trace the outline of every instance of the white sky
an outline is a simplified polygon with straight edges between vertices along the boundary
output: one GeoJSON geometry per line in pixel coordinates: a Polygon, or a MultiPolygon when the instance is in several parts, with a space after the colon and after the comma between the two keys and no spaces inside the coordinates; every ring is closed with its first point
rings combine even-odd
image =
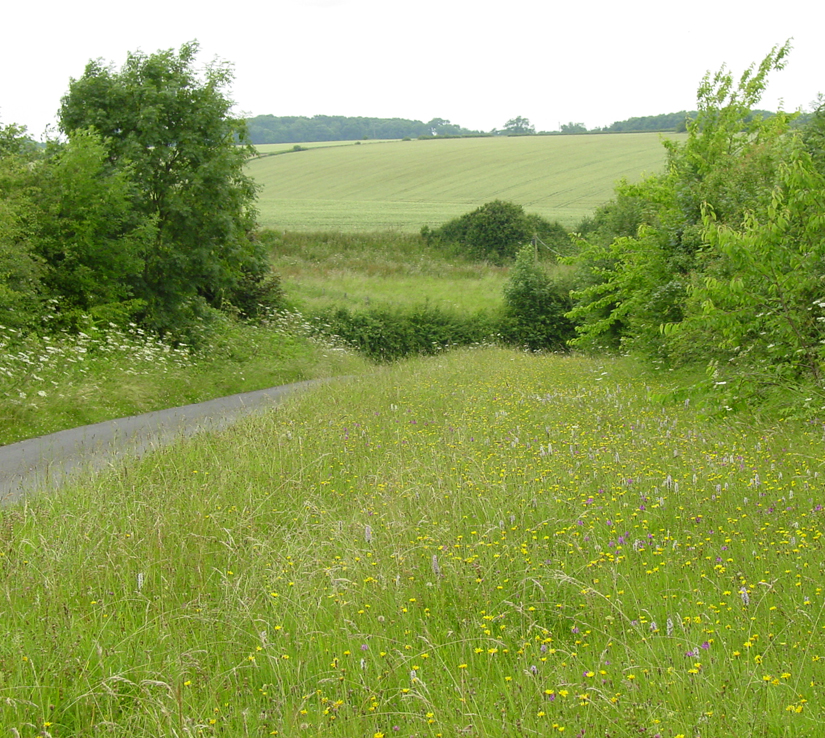
{"type": "Polygon", "coordinates": [[[0,38],[0,124],[24,124],[36,138],[52,123],[70,78],[81,76],[88,60],[100,58],[121,67],[128,51],[176,48],[195,38],[201,43],[200,62],[217,57],[234,63],[233,99],[243,114],[375,116],[429,120],[438,116],[472,129],[489,131],[516,116],[528,117],[538,130],[557,130],[560,123],[582,122],[590,128],[629,118],[694,108],[696,87],[705,73],[726,64],[736,75],[790,37],[794,48],[787,68],[773,76],[761,108],[776,109],[781,98],[786,110],[807,109],[820,91],[825,93],[824,3],[819,0],[796,0],[780,5],[762,0],[694,0],[690,3],[612,0],[491,2],[487,0],[435,0],[429,3],[392,0],[268,0],[264,3],[210,3],[173,0],[114,3],[109,0],[45,0],[31,5],[20,0],[4,6],[0,38]]]}

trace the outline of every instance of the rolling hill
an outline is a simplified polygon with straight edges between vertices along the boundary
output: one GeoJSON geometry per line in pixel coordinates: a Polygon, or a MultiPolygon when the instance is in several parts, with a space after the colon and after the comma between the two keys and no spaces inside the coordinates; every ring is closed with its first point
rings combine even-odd
{"type": "MultiPolygon", "coordinates": [[[[416,232],[424,225],[436,226],[493,199],[513,200],[529,211],[571,226],[612,196],[614,183],[622,177],[632,181],[659,171],[666,160],[661,133],[573,136],[537,136],[440,139],[321,145],[276,156],[262,156],[249,162],[248,170],[261,187],[259,203],[261,225],[284,230],[376,231],[389,230],[416,232]]],[[[679,140],[684,134],[667,134],[679,140]]],[[[287,147],[272,147],[267,153],[287,147]]]]}

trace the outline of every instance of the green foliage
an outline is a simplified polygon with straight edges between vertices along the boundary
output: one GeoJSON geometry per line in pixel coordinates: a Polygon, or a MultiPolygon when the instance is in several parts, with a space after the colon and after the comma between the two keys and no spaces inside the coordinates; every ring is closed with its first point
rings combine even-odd
{"type": "Polygon", "coordinates": [[[660,355],[659,324],[666,319],[672,322],[678,319],[678,301],[685,288],[683,270],[679,267],[680,251],[669,254],[660,246],[669,231],[665,217],[672,216],[672,197],[665,178],[651,177],[638,185],[618,184],[616,199],[597,213],[587,238],[582,240],[580,253],[574,259],[577,272],[576,289],[573,293],[575,306],[568,315],[575,322],[578,335],[572,345],[591,350],[617,349],[623,344],[632,344],[643,352],[660,355]]]}
{"type": "Polygon", "coordinates": [[[668,171],[635,185],[619,184],[617,200],[585,225],[585,246],[577,261],[579,288],[574,294],[577,304],[568,316],[579,321],[577,345],[594,346],[610,344],[638,350],[648,358],[664,359],[672,365],[709,364],[708,379],[697,386],[714,392],[726,409],[765,399],[779,390],[791,412],[797,412],[796,390],[805,386],[806,401],[825,395],[822,286],[825,275],[825,218],[822,214],[825,188],[821,107],[800,129],[791,127],[792,117],[781,113],[767,117],[752,113],[766,86],[769,73],[784,67],[789,45],[777,46],[758,66],[747,69],[736,82],[726,69],[705,77],[698,91],[698,113],[687,122],[688,138],[684,143],[667,142],[668,171]]]}
{"type": "Polygon", "coordinates": [[[709,208],[705,214],[703,235],[715,258],[701,276],[697,275],[691,288],[685,321],[668,328],[675,340],[691,345],[705,336],[713,336],[707,352],[722,368],[713,374],[716,381],[721,376],[744,375],[752,393],[761,385],[784,385],[811,382],[822,392],[825,331],[825,303],[821,292],[825,275],[825,216],[821,207],[825,199],[825,176],[817,170],[809,154],[798,146],[782,169],[768,205],[747,215],[740,226],[721,223],[709,208]]]}
{"type": "Polygon", "coordinates": [[[42,263],[34,250],[34,235],[38,210],[36,202],[37,190],[32,166],[35,153],[22,128],[13,125],[0,127],[0,324],[16,328],[29,327],[37,322],[43,304],[42,273],[42,263]]]}
{"type": "Polygon", "coordinates": [[[649,116],[633,117],[621,121],[617,121],[602,129],[605,132],[671,131],[687,131],[686,124],[688,119],[696,114],[694,112],[681,111],[674,113],[662,114],[649,116]]]}
{"type": "Polygon", "coordinates": [[[345,307],[322,312],[313,322],[318,335],[340,340],[374,361],[387,362],[418,355],[433,355],[450,348],[494,341],[497,324],[489,314],[461,315],[425,305],[418,305],[410,308],[377,307],[362,311],[351,311],[345,307]]]}
{"type": "Polygon", "coordinates": [[[245,270],[241,273],[235,288],[231,307],[238,311],[239,315],[246,319],[259,319],[267,315],[271,309],[282,307],[285,302],[285,296],[280,277],[272,272],[263,275],[245,270]]]}
{"type": "Polygon", "coordinates": [[[511,202],[496,200],[485,204],[473,211],[433,229],[425,226],[422,230],[422,235],[428,243],[439,243],[453,248],[457,253],[501,264],[513,259],[521,247],[535,237],[548,242],[547,246],[551,254],[568,253],[571,247],[571,243],[564,228],[557,222],[552,223],[536,215],[527,215],[522,206],[511,202]]]}
{"type": "Polygon", "coordinates": [[[518,116],[507,121],[504,126],[502,132],[507,135],[526,135],[535,134],[535,129],[534,125],[530,123],[529,119],[521,116],[518,116]]]}
{"type": "Polygon", "coordinates": [[[562,124],[560,130],[562,134],[579,134],[588,132],[586,126],[582,123],[571,122],[566,124],[562,124]]]}
{"type": "Polygon", "coordinates": [[[806,148],[812,158],[815,165],[821,173],[825,174],[825,97],[820,96],[818,105],[805,126],[803,130],[803,139],[806,148]]]}
{"type": "MultiPolygon", "coordinates": [[[[688,123],[697,117],[697,110],[647,116],[635,117],[614,123],[601,129],[602,133],[617,132],[644,132],[648,131],[673,132],[686,132],[688,123]]],[[[773,112],[764,110],[754,109],[748,112],[744,119],[746,125],[756,118],[768,118],[777,114],[773,112]]]]}
{"type": "Polygon", "coordinates": [[[532,350],[555,350],[564,349],[568,340],[573,337],[573,325],[565,314],[572,306],[568,290],[561,284],[553,280],[536,258],[535,249],[531,246],[525,246],[519,252],[504,291],[506,309],[502,333],[505,339],[514,344],[524,346],[532,350]]]}
{"type": "Polygon", "coordinates": [[[317,142],[346,140],[424,138],[443,136],[478,135],[479,132],[466,129],[445,119],[435,118],[428,122],[395,118],[391,119],[318,115],[312,117],[260,115],[248,119],[250,140],[253,144],[317,142]]]}
{"type": "Polygon", "coordinates": [[[559,258],[571,256],[575,251],[575,243],[567,229],[558,221],[550,221],[536,214],[525,214],[527,229],[536,243],[537,251],[542,260],[555,261],[559,258]]]}
{"type": "Polygon", "coordinates": [[[113,313],[122,313],[121,322],[128,322],[145,306],[141,300],[135,300],[135,288],[144,268],[144,258],[157,236],[154,218],[135,209],[133,203],[136,194],[129,166],[117,168],[110,163],[106,143],[93,131],[76,130],[65,145],[53,145],[39,169],[39,191],[40,215],[37,236],[37,253],[44,264],[43,284],[52,296],[60,300],[64,321],[73,322],[72,313],[101,312],[111,318],[113,313]]]}
{"type": "Polygon", "coordinates": [[[497,200],[486,204],[471,212],[445,224],[434,232],[435,237],[447,243],[459,245],[467,252],[479,258],[488,258],[495,262],[503,262],[514,256],[520,246],[530,239],[531,235],[528,229],[523,208],[514,203],[497,200]]]}
{"type": "Polygon", "coordinates": [[[688,139],[683,143],[667,141],[668,165],[666,172],[635,185],[622,183],[617,187],[617,200],[593,227],[578,264],[582,277],[582,287],[576,295],[577,305],[570,316],[580,321],[578,345],[602,345],[606,338],[636,348],[651,357],[672,358],[679,353],[659,326],[681,322],[693,273],[704,271],[715,256],[707,250],[703,233],[703,212],[712,211],[721,223],[740,223],[750,209],[762,207],[769,201],[777,172],[788,151],[788,117],[781,114],[768,119],[749,115],[765,88],[770,71],[783,68],[788,44],[774,49],[757,68],[747,69],[737,83],[726,69],[705,77],[698,91],[698,113],[688,124],[688,139]]]}
{"type": "Polygon", "coordinates": [[[232,77],[227,64],[216,62],[200,70],[195,67],[197,43],[189,43],[176,52],[169,50],[150,55],[131,53],[120,71],[99,61],[90,62],[82,78],[72,81],[60,111],[60,126],[67,139],[50,142],[45,150],[35,146],[18,126],[0,127],[0,315],[4,325],[30,329],[82,328],[89,321],[125,325],[135,320],[153,331],[192,341],[220,307],[250,318],[283,301],[279,280],[270,273],[265,247],[254,236],[256,186],[243,169],[252,149],[246,142],[244,123],[229,116],[232,104],[224,92],[232,77]]]}
{"type": "Polygon", "coordinates": [[[256,186],[243,170],[244,162],[253,152],[247,141],[244,122],[231,117],[232,102],[224,92],[233,77],[228,63],[215,62],[200,70],[194,68],[198,45],[194,42],[183,45],[177,54],[173,49],[149,55],[133,52],[119,71],[98,61],[89,62],[82,77],[72,81],[60,109],[60,129],[68,134],[91,128],[103,137],[111,164],[127,170],[136,187],[133,202],[138,212],[155,222],[155,238],[143,252],[143,269],[132,290],[135,297],[146,302],[144,322],[157,331],[186,331],[208,306],[218,307],[236,299],[247,274],[263,280],[266,273],[265,255],[248,236],[255,223],[254,202],[256,186]]]}
{"type": "Polygon", "coordinates": [[[0,126],[0,158],[15,156],[26,158],[32,158],[37,150],[36,144],[27,136],[25,127],[14,124],[0,126]]]}

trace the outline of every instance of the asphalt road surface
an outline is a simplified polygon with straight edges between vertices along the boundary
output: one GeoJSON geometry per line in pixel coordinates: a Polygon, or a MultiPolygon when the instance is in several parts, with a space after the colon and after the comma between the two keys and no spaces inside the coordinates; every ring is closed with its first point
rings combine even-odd
{"type": "Polygon", "coordinates": [[[27,493],[56,486],[80,470],[104,468],[115,458],[126,455],[140,455],[183,436],[189,436],[201,430],[222,429],[243,415],[279,404],[287,394],[313,383],[302,382],[262,390],[228,396],[205,402],[107,421],[51,434],[0,447],[0,506],[17,502],[27,493]]]}

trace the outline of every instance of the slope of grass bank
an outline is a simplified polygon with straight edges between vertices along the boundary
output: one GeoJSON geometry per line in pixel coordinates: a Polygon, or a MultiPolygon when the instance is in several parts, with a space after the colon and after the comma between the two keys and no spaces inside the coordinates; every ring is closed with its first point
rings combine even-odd
{"type": "Polygon", "coordinates": [[[309,339],[308,329],[298,314],[282,313],[278,318],[261,325],[244,324],[222,317],[213,327],[204,346],[195,351],[184,346],[176,348],[153,339],[135,327],[126,332],[109,329],[47,338],[22,339],[13,331],[5,330],[0,341],[0,445],[60,430],[303,380],[364,371],[367,362],[348,351],[309,339]]]}
{"type": "Polygon", "coordinates": [[[136,735],[414,737],[590,735],[639,736],[812,736],[825,730],[823,531],[821,426],[704,423],[686,406],[664,407],[648,400],[660,382],[622,361],[530,356],[508,351],[459,352],[385,368],[358,379],[316,387],[266,415],[168,449],[104,475],[1,513],[0,554],[4,638],[0,639],[0,722],[28,738],[45,729],[55,738],[136,735]]]}

